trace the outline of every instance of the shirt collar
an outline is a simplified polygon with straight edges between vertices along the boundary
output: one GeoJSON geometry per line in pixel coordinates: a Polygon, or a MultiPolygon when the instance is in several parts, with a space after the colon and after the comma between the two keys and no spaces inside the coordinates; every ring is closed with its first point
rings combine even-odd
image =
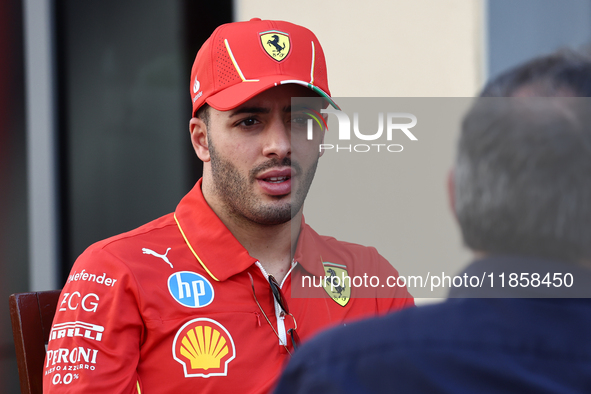
{"type": "MultiPolygon", "coordinates": [[[[175,211],[175,219],[188,247],[203,269],[216,281],[223,281],[234,275],[244,271],[254,264],[257,260],[253,258],[228,229],[206,202],[201,189],[203,179],[200,179],[193,188],[180,202],[175,211]]],[[[322,264],[322,257],[320,251],[321,239],[319,235],[307,225],[302,217],[301,225],[294,260],[307,271],[320,277],[325,274],[322,264]]]]}
{"type": "Polygon", "coordinates": [[[256,261],[232,234],[206,202],[201,190],[202,180],[201,178],[190,192],[181,200],[175,211],[175,219],[187,245],[199,263],[212,278],[217,281],[223,281],[240,272],[244,271],[256,261]]]}
{"type": "MultiPolygon", "coordinates": [[[[316,276],[322,276],[326,275],[323,266],[323,261],[322,253],[325,242],[323,242],[322,237],[317,233],[307,224],[305,222],[303,215],[302,216],[302,222],[294,259],[298,263],[308,272],[316,276]]],[[[329,250],[323,251],[328,254],[329,250]]]]}

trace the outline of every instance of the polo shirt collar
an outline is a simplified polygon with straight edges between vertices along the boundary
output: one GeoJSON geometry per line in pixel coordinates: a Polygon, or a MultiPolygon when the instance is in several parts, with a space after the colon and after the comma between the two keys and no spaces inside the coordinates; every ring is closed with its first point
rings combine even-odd
{"type": "Polygon", "coordinates": [[[294,256],[294,260],[304,268],[308,272],[316,276],[322,276],[326,275],[323,266],[323,260],[321,251],[323,242],[320,235],[315,232],[305,221],[302,214],[302,220],[300,233],[298,239],[298,244],[294,256]]]}
{"type": "Polygon", "coordinates": [[[175,211],[175,219],[187,245],[198,262],[215,281],[223,281],[236,274],[244,271],[257,261],[248,252],[239,242],[223,223],[207,203],[202,193],[202,179],[200,179],[193,188],[180,202],[175,211]]]}
{"type": "MultiPolygon", "coordinates": [[[[181,200],[176,209],[174,215],[177,225],[188,247],[202,268],[216,281],[224,281],[232,276],[245,271],[257,261],[247,251],[227,228],[207,203],[201,190],[202,180],[201,178],[189,193],[181,200]]],[[[307,225],[302,216],[302,222],[294,259],[299,264],[307,271],[318,276],[325,275],[322,263],[322,257],[320,251],[321,239],[319,235],[307,225]]]]}

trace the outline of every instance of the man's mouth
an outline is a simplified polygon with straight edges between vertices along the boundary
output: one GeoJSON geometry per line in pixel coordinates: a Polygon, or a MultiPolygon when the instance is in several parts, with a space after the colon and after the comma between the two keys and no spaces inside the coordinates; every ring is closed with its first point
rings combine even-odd
{"type": "Polygon", "coordinates": [[[281,196],[289,194],[291,192],[293,172],[291,168],[287,167],[287,168],[270,169],[259,175],[257,179],[259,185],[265,194],[275,196],[281,196]]]}
{"type": "Polygon", "coordinates": [[[291,177],[289,176],[281,176],[279,177],[273,177],[263,178],[264,181],[272,183],[279,183],[284,182],[287,180],[291,179],[291,177]]]}

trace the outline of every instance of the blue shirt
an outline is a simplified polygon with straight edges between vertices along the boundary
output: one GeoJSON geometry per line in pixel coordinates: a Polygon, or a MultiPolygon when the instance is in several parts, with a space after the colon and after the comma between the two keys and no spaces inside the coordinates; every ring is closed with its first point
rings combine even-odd
{"type": "Polygon", "coordinates": [[[450,292],[450,298],[443,303],[404,310],[379,318],[370,319],[324,332],[305,344],[294,354],[275,391],[282,394],[299,393],[481,393],[591,393],[591,298],[493,298],[498,297],[589,297],[591,272],[566,263],[511,256],[486,258],[472,264],[464,271],[470,275],[481,275],[487,272],[499,272],[500,267],[510,271],[532,272],[546,270],[557,272],[572,272],[576,286],[558,291],[540,288],[502,288],[498,285],[475,289],[460,288],[450,292]]]}

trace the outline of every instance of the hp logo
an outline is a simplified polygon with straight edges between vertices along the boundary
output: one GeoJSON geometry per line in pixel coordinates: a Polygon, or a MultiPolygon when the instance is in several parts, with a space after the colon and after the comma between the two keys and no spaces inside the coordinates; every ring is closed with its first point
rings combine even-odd
{"type": "Polygon", "coordinates": [[[191,308],[200,308],[208,305],[214,300],[214,291],[212,286],[206,278],[199,274],[188,271],[181,271],[171,275],[168,280],[168,289],[173,298],[182,305],[191,308]]]}

